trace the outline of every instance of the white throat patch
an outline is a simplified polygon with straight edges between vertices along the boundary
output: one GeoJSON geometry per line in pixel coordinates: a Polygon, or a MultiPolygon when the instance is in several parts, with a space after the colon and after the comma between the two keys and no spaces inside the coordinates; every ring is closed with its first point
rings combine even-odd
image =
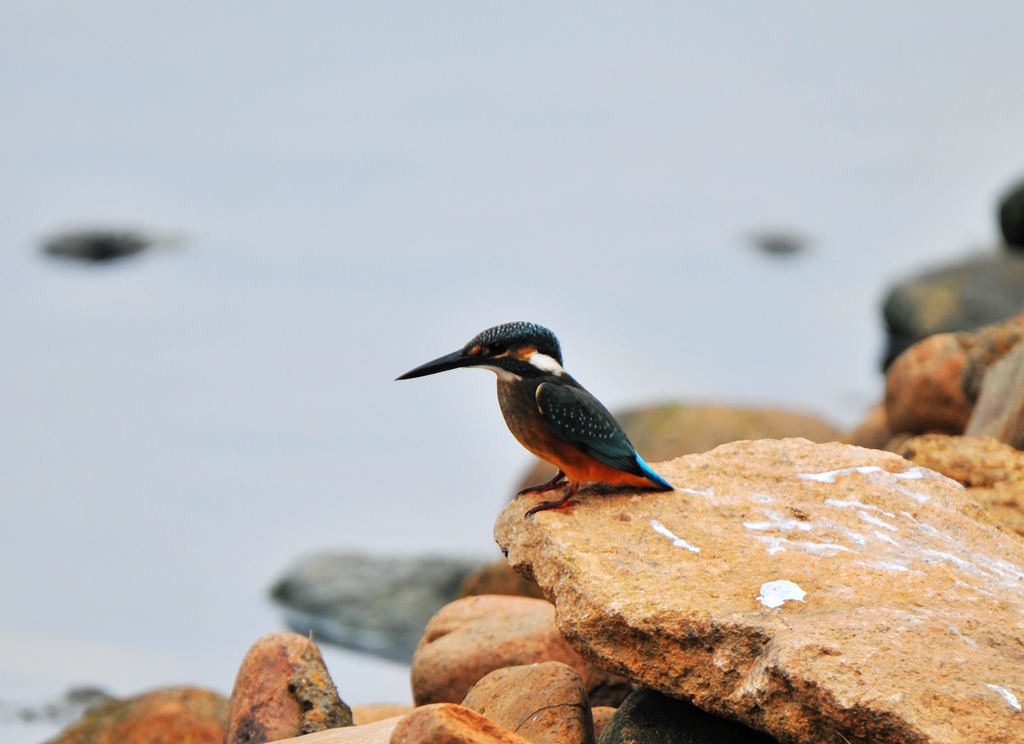
{"type": "Polygon", "coordinates": [[[523,378],[500,367],[485,365],[480,365],[481,368],[489,370],[495,373],[499,379],[508,382],[519,381],[523,378]]]}
{"type": "Polygon", "coordinates": [[[564,370],[557,360],[550,356],[539,352],[535,352],[528,357],[529,363],[535,367],[545,372],[558,376],[564,375],[564,370]]]}

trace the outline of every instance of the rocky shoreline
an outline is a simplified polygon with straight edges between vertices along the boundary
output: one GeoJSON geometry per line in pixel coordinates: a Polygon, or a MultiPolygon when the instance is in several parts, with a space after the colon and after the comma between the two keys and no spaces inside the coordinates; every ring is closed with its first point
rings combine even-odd
{"type": "Polygon", "coordinates": [[[243,744],[296,739],[294,744],[415,742],[609,744],[617,742],[1016,742],[1024,740],[1024,541],[995,521],[961,483],[888,452],[842,444],[791,439],[738,442],[657,466],[679,489],[668,493],[590,493],[565,511],[523,518],[535,495],[512,500],[499,517],[494,533],[512,568],[541,587],[546,598],[491,595],[466,596],[443,607],[429,622],[412,658],[413,709],[351,709],[341,701],[312,641],[295,633],[276,633],[259,640],[245,656],[230,700],[200,690],[166,690],[100,705],[54,741],[64,744],[148,741],[243,744]]]}
{"type": "MultiPolygon", "coordinates": [[[[498,516],[494,535],[507,560],[490,567],[466,561],[371,559],[351,555],[315,556],[299,564],[273,590],[298,628],[323,628],[327,638],[391,658],[410,659],[414,705],[347,706],[330,678],[316,644],[305,634],[281,632],[259,638],[242,660],[231,698],[195,688],[168,688],[125,700],[103,700],[53,740],[53,744],[517,744],[708,744],[751,743],[1012,744],[1024,735],[1024,313],[982,328],[966,327],[950,308],[948,277],[964,273],[928,274],[925,289],[900,287],[889,324],[907,349],[887,360],[885,397],[860,426],[844,435],[808,418],[668,405],[623,416],[629,434],[675,492],[588,490],[566,509],[524,516],[541,496],[530,494],[513,499],[498,516]]],[[[1019,243],[1024,187],[1004,199],[1001,217],[1008,244],[1019,243]]]]}

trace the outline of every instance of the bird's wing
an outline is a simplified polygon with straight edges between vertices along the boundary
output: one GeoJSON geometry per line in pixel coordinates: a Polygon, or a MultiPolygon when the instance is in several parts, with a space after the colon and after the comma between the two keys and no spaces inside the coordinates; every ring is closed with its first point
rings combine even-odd
{"type": "Polygon", "coordinates": [[[594,397],[583,389],[544,382],[536,388],[536,399],[541,414],[555,436],[575,446],[588,455],[616,469],[645,477],[649,475],[640,467],[638,455],[621,427],[608,410],[594,397]]]}

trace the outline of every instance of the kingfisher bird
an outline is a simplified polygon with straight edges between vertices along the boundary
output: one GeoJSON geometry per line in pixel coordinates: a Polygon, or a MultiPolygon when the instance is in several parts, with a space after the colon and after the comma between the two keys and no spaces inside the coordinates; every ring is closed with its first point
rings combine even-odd
{"type": "Polygon", "coordinates": [[[415,368],[397,378],[402,381],[458,368],[479,367],[496,372],[498,400],[508,428],[525,449],[559,469],[549,482],[521,490],[517,495],[551,491],[565,486],[560,499],[543,502],[529,509],[525,516],[544,510],[565,507],[582,485],[593,484],[623,486],[662,491],[674,490],[674,486],[658,474],[641,458],[623,430],[608,409],[565,371],[559,341],[549,329],[530,322],[513,322],[492,327],[476,335],[461,349],[415,368]]]}

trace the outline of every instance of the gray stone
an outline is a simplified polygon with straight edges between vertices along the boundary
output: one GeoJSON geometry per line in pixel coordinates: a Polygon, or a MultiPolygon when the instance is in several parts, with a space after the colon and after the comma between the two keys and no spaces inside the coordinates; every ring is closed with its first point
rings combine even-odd
{"type": "Polygon", "coordinates": [[[105,262],[137,254],[157,244],[167,244],[177,242],[181,237],[168,235],[163,236],[142,231],[126,229],[84,229],[61,233],[46,239],[42,244],[43,252],[51,256],[94,263],[105,262]]]}
{"type": "Polygon", "coordinates": [[[801,253],[806,249],[810,241],[807,236],[793,230],[779,229],[754,233],[749,236],[751,243],[761,251],[771,256],[789,256],[801,253]]]}
{"type": "Polygon", "coordinates": [[[1024,181],[1021,181],[1009,190],[1000,201],[999,212],[999,219],[1001,231],[1008,246],[1012,248],[1024,248],[1024,181]]]}
{"type": "Polygon", "coordinates": [[[888,347],[883,365],[886,369],[895,358],[913,343],[936,333],[971,330],[1003,320],[1024,310],[1024,254],[1005,252],[974,257],[959,263],[927,271],[916,277],[896,285],[884,301],[883,312],[889,336],[888,347]]]}
{"type": "Polygon", "coordinates": [[[300,633],[314,632],[317,642],[326,642],[408,664],[427,623],[441,607],[457,598],[463,581],[469,574],[490,561],[432,556],[400,558],[380,558],[357,554],[323,553],[306,557],[295,564],[272,588],[271,597],[286,609],[286,622],[291,629],[300,633]]]}

